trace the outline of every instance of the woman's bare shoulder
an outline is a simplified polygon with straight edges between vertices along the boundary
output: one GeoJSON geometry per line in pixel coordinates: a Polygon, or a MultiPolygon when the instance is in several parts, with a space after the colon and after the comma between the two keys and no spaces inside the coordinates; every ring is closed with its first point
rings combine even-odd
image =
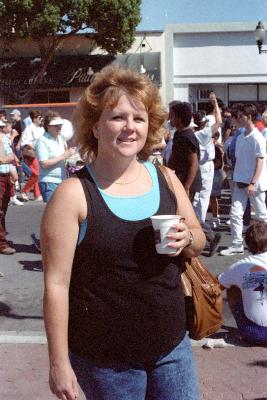
{"type": "Polygon", "coordinates": [[[80,220],[86,218],[87,212],[87,206],[83,188],[81,183],[78,178],[68,178],[61,183],[58,187],[54,193],[52,198],[46,207],[57,209],[63,209],[67,212],[76,213],[79,217],[80,220]]]}

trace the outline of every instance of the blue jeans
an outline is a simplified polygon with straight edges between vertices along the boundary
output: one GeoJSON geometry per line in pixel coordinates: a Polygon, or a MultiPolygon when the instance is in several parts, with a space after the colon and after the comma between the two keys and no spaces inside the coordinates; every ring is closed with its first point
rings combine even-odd
{"type": "Polygon", "coordinates": [[[111,364],[101,365],[79,357],[72,353],[70,356],[71,363],[78,380],[87,400],[199,400],[199,392],[195,364],[189,339],[187,334],[179,345],[178,345],[169,353],[150,363],[134,364],[111,364]]]}
{"type": "Polygon", "coordinates": [[[241,335],[244,340],[253,344],[263,345],[267,345],[267,327],[260,326],[256,324],[245,316],[242,299],[240,299],[231,309],[234,317],[236,321],[236,323],[241,335]]]}
{"type": "Polygon", "coordinates": [[[57,187],[59,186],[59,183],[45,182],[39,182],[39,186],[42,197],[44,202],[47,203],[48,203],[57,187]]]}

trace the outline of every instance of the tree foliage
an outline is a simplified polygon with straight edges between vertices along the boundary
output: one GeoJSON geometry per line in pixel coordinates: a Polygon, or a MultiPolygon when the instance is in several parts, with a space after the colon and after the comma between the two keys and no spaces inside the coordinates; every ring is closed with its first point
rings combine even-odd
{"type": "Polygon", "coordinates": [[[53,57],[60,42],[69,36],[81,32],[90,32],[91,34],[88,40],[88,47],[92,50],[92,37],[95,46],[103,49],[113,55],[119,52],[125,53],[130,47],[134,40],[135,29],[140,21],[140,12],[141,0],[0,0],[0,37],[7,46],[18,38],[30,38],[34,40],[38,43],[42,62],[36,81],[42,76],[53,57]]]}
{"type": "Polygon", "coordinates": [[[67,35],[90,29],[95,33],[95,38],[96,44],[106,50],[111,54],[119,52],[124,52],[133,44],[135,29],[140,21],[140,8],[141,0],[52,0],[0,0],[0,36],[4,39],[13,40],[17,38],[21,38],[30,37],[36,40],[41,40],[62,34],[67,35]]]}

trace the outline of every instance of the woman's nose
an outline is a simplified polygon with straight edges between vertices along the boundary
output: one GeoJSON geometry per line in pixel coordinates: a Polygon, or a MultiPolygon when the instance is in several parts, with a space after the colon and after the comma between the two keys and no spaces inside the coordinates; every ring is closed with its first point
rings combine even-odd
{"type": "Polygon", "coordinates": [[[134,122],[133,118],[130,117],[126,119],[125,128],[126,129],[130,130],[134,130],[134,122]]]}

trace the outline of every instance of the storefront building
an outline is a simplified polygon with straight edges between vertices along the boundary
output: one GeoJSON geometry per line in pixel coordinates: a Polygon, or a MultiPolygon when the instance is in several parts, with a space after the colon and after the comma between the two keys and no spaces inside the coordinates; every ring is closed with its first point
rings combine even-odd
{"type": "Polygon", "coordinates": [[[205,108],[205,104],[208,100],[209,91],[215,91],[225,104],[231,104],[235,102],[256,102],[267,103],[267,54],[259,54],[254,35],[256,23],[225,23],[223,24],[209,24],[167,25],[165,32],[165,51],[166,101],[176,100],[191,101],[196,109],[205,108]]]}
{"type": "MultiPolygon", "coordinates": [[[[192,102],[195,109],[205,108],[210,91],[215,91],[225,104],[231,104],[238,101],[243,101],[267,103],[267,54],[259,54],[255,41],[254,34],[256,23],[191,24],[167,25],[165,31],[144,31],[136,32],[135,42],[126,54],[119,54],[115,57],[106,54],[103,50],[93,47],[93,41],[85,34],[72,36],[62,42],[43,80],[32,95],[30,103],[76,103],[89,83],[94,73],[110,63],[115,62],[127,65],[147,74],[160,89],[164,105],[168,104],[172,99],[192,102]]],[[[31,86],[33,74],[40,62],[38,50],[34,41],[17,40],[9,51],[3,52],[0,61],[0,106],[11,105],[15,103],[2,88],[6,85],[22,92],[31,86]]]]}
{"type": "MultiPolygon", "coordinates": [[[[160,50],[164,42],[162,32],[153,32],[148,40],[149,33],[145,32],[137,32],[136,39],[131,49],[125,54],[119,54],[115,57],[107,54],[102,50],[98,48],[93,48],[93,43],[89,36],[84,34],[71,36],[64,40],[50,63],[42,80],[38,85],[35,90],[27,100],[29,107],[25,107],[25,111],[33,105],[46,104],[44,103],[55,104],[68,103],[75,104],[79,99],[84,91],[85,87],[89,85],[94,73],[100,71],[104,66],[114,62],[129,66],[148,74],[151,80],[161,88],[161,75],[160,66],[162,61],[160,50]],[[157,40],[160,36],[161,40],[157,40]]],[[[30,88],[40,67],[41,61],[36,43],[30,40],[19,40],[12,44],[12,48],[7,50],[0,59],[0,107],[20,106],[16,101],[13,95],[14,91],[18,92],[21,96],[30,88]]]]}

